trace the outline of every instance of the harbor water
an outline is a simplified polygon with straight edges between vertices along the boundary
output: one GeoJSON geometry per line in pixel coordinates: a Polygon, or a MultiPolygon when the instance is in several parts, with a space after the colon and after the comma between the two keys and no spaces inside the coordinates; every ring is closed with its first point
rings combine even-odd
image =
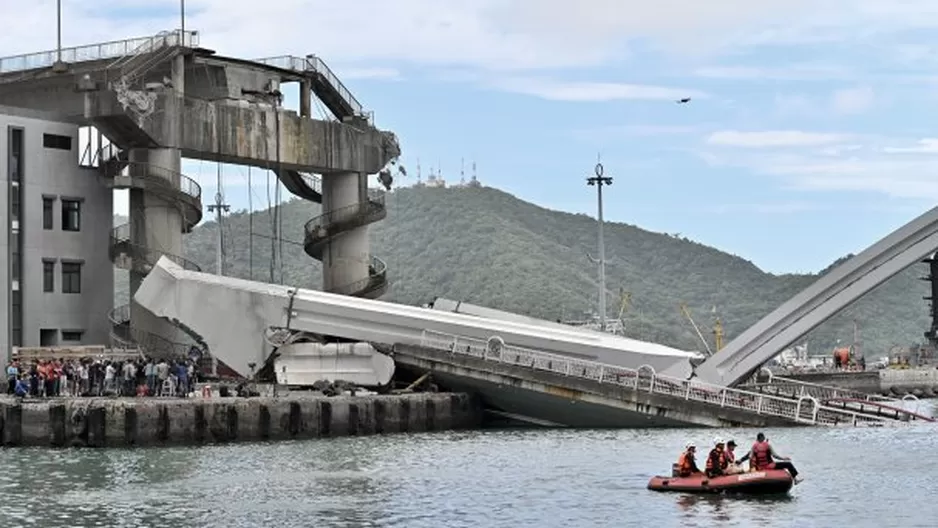
{"type": "Polygon", "coordinates": [[[938,485],[931,457],[938,449],[938,428],[926,425],[895,429],[771,429],[765,431],[780,455],[791,455],[806,481],[794,487],[788,498],[762,499],[703,497],[647,491],[645,487],[650,476],[669,471],[686,441],[695,441],[702,451],[718,435],[748,446],[757,431],[698,429],[666,430],[492,430],[428,433],[192,447],[117,449],[71,449],[9,448],[0,450],[0,518],[5,526],[80,527],[267,527],[523,527],[711,527],[715,526],[882,527],[932,527],[938,525],[938,485]]]}

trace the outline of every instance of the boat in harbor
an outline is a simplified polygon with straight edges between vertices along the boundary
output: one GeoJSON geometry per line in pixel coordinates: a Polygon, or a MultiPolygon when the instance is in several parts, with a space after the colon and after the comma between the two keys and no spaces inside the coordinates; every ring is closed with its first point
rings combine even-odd
{"type": "Polygon", "coordinates": [[[792,488],[794,481],[788,470],[778,469],[749,472],[732,475],[726,475],[710,478],[701,472],[687,477],[671,476],[656,476],[651,478],[648,484],[648,490],[667,492],[666,491],[690,493],[717,493],[759,495],[784,494],[792,488]]]}

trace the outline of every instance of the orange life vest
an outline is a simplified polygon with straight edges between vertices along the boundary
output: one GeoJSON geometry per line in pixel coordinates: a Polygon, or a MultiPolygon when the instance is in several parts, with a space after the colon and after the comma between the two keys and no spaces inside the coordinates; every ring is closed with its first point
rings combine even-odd
{"type": "Polygon", "coordinates": [[[772,458],[770,454],[770,447],[767,441],[757,442],[753,444],[752,449],[751,462],[754,469],[757,470],[769,469],[772,464],[772,458]]]}
{"type": "Polygon", "coordinates": [[[680,455],[678,462],[679,474],[684,477],[693,473],[694,469],[693,457],[686,451],[680,455]]]}

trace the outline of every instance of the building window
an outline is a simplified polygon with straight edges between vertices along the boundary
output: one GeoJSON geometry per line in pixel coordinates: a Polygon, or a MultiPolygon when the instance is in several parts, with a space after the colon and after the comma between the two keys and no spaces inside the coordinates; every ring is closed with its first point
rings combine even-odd
{"type": "Polygon", "coordinates": [[[80,342],[83,335],[83,331],[79,330],[61,330],[61,338],[63,342],[80,342]]]}
{"type": "Polygon", "coordinates": [[[55,199],[53,198],[43,197],[43,229],[48,230],[53,229],[54,221],[54,205],[55,199]]]}
{"type": "Polygon", "coordinates": [[[40,347],[50,347],[57,346],[58,342],[58,337],[59,331],[56,329],[40,329],[40,347]]]}
{"type": "Polygon", "coordinates": [[[71,294],[77,294],[81,293],[81,273],[82,263],[63,262],[61,265],[62,283],[62,293],[71,294]]]}
{"type": "Polygon", "coordinates": [[[20,193],[16,188],[15,192],[11,193],[10,200],[10,214],[11,220],[15,221],[19,221],[21,212],[20,209],[20,193]]]}
{"type": "Polygon", "coordinates": [[[55,261],[43,261],[43,292],[54,292],[54,277],[55,261]]]}
{"type": "Polygon", "coordinates": [[[79,200],[67,199],[62,199],[62,231],[80,231],[81,211],[81,203],[79,200]]]}
{"type": "Polygon", "coordinates": [[[9,130],[10,151],[9,149],[9,179],[14,182],[20,182],[22,170],[23,146],[23,130],[18,128],[11,128],[9,130]]]}
{"type": "Polygon", "coordinates": [[[22,295],[20,291],[11,291],[11,346],[22,346],[22,295]]]}
{"type": "Polygon", "coordinates": [[[71,150],[72,146],[72,136],[67,136],[47,133],[43,135],[43,146],[47,148],[63,150],[71,150]]]}
{"type": "Polygon", "coordinates": [[[12,231],[10,234],[10,242],[11,280],[15,281],[19,281],[21,276],[21,270],[22,262],[20,257],[21,253],[20,239],[20,235],[18,231],[12,231]]]}

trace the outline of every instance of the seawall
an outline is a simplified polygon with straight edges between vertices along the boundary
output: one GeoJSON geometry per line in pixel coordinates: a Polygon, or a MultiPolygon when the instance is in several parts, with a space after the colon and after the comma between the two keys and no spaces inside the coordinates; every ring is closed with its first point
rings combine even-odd
{"type": "Polygon", "coordinates": [[[917,396],[932,396],[938,392],[938,369],[884,369],[876,371],[854,372],[808,373],[786,375],[791,379],[823,385],[859,391],[870,394],[879,394],[897,396],[908,394],[913,394],[917,396]]]}
{"type": "Polygon", "coordinates": [[[0,437],[4,446],[101,447],[122,447],[156,445],[194,445],[210,443],[318,438],[474,428],[481,423],[482,412],[478,400],[466,394],[438,393],[417,393],[400,395],[350,396],[311,396],[272,398],[208,398],[204,399],[66,398],[18,401],[10,399],[0,401],[0,437]]]}

